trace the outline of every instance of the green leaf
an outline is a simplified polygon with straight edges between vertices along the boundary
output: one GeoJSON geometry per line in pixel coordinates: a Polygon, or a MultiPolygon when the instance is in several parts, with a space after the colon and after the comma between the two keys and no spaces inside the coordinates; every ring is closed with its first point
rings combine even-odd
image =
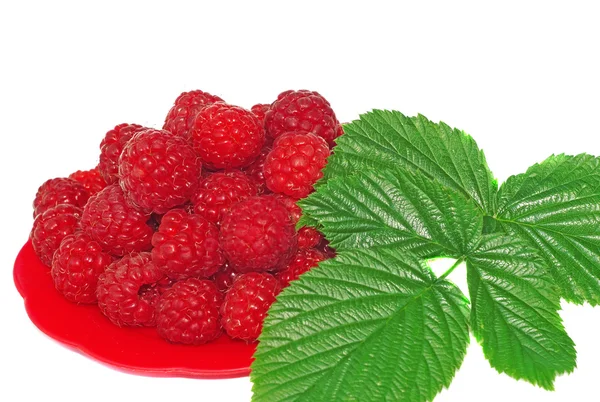
{"type": "Polygon", "coordinates": [[[254,402],[271,401],[431,401],[443,388],[448,386],[463,360],[469,340],[468,325],[468,301],[455,286],[445,281],[437,282],[429,269],[410,254],[388,249],[369,249],[342,253],[303,275],[282,292],[268,314],[251,369],[254,402]]]}
{"type": "Polygon", "coordinates": [[[582,303],[586,301],[593,305],[600,305],[600,159],[586,154],[575,156],[564,155],[552,156],[543,162],[530,167],[526,173],[511,177],[507,181],[500,189],[498,214],[496,218],[506,232],[524,239],[537,249],[540,255],[544,259],[560,289],[562,297],[571,302],[582,303]]]}
{"type": "Polygon", "coordinates": [[[450,382],[464,356],[468,340],[468,321],[492,367],[500,372],[551,390],[557,375],[573,371],[577,363],[574,345],[565,330],[559,315],[561,292],[568,300],[600,304],[600,161],[592,156],[555,156],[506,182],[499,190],[482,152],[471,137],[442,123],[436,124],[421,116],[409,118],[398,112],[374,110],[347,126],[328,162],[324,179],[318,183],[313,194],[299,202],[304,214],[299,224],[319,227],[339,255],[308,272],[278,296],[266,320],[252,368],[254,401],[429,401],[450,382]],[[463,295],[445,279],[462,261],[466,261],[472,312],[463,295]],[[437,279],[421,259],[439,257],[456,257],[458,262],[437,279]]]}
{"type": "Polygon", "coordinates": [[[325,178],[344,176],[354,172],[362,172],[366,170],[394,170],[401,168],[420,171],[443,184],[462,193],[475,201],[476,205],[486,214],[493,216],[498,185],[487,164],[483,151],[479,149],[473,138],[460,130],[454,129],[443,123],[436,124],[421,115],[410,118],[397,111],[374,110],[360,116],[360,119],[344,126],[345,134],[338,138],[334,153],[329,159],[325,174],[325,178]]]}
{"type": "Polygon", "coordinates": [[[407,250],[419,255],[440,255],[460,257],[476,247],[482,230],[483,216],[474,204],[457,191],[447,188],[419,173],[386,170],[379,172],[369,171],[363,174],[329,180],[314,193],[299,203],[304,212],[321,225],[321,229],[333,247],[340,251],[355,248],[368,248],[376,246],[393,246],[400,250],[407,250]]]}
{"type": "Polygon", "coordinates": [[[300,218],[296,224],[296,229],[299,229],[305,226],[317,228],[320,228],[319,222],[308,214],[307,213],[303,213],[300,218]]]}
{"type": "Polygon", "coordinates": [[[483,347],[484,354],[495,369],[517,379],[523,379],[549,390],[553,389],[553,382],[557,374],[572,372],[576,365],[576,354],[573,343],[567,334],[557,311],[560,309],[559,295],[543,263],[534,250],[521,240],[496,234],[483,237],[480,249],[467,258],[468,283],[471,301],[471,327],[476,337],[483,347]]]}

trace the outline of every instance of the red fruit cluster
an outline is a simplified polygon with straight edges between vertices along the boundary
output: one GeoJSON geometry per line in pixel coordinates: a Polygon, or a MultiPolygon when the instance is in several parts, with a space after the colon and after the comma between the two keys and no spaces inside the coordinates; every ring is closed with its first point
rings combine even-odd
{"type": "Polygon", "coordinates": [[[295,230],[302,212],[296,202],[311,193],[314,185],[321,177],[335,139],[343,131],[328,102],[318,93],[304,90],[283,92],[272,104],[256,104],[249,110],[225,103],[220,97],[198,90],[182,93],[169,111],[161,130],[125,123],[116,125],[105,134],[100,144],[99,162],[93,169],[76,171],[67,177],[51,179],[41,185],[34,199],[34,224],[30,235],[34,250],[42,262],[48,266],[56,289],[70,302],[81,304],[96,303],[108,320],[119,326],[155,326],[160,336],[170,342],[194,345],[209,342],[224,334],[250,343],[259,337],[265,315],[281,289],[334,253],[317,229],[305,227],[295,230]]]}

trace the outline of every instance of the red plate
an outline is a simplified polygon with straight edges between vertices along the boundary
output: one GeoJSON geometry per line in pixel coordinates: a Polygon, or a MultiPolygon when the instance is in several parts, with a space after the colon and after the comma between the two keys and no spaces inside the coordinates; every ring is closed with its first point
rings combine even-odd
{"type": "Polygon", "coordinates": [[[15,262],[13,275],[15,284],[24,300],[27,312],[32,322],[47,335],[65,345],[85,355],[124,371],[141,375],[168,377],[185,377],[214,379],[240,377],[249,375],[252,358],[256,345],[231,340],[226,335],[209,344],[197,346],[188,346],[171,344],[160,338],[154,328],[120,328],[110,322],[95,305],[78,305],[68,302],[54,288],[49,269],[40,262],[34,252],[29,240],[20,251],[15,262]]]}

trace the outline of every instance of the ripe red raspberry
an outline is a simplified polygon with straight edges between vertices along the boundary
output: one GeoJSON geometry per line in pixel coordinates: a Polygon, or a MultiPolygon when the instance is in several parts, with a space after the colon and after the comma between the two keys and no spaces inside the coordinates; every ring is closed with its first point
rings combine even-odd
{"type": "Polygon", "coordinates": [[[264,124],[264,121],[266,113],[270,108],[270,104],[257,104],[253,106],[252,106],[251,110],[258,119],[260,122],[264,124]]]}
{"type": "Polygon", "coordinates": [[[158,231],[152,236],[152,260],[161,271],[169,277],[177,280],[192,277],[210,277],[225,263],[225,259],[220,249],[219,242],[219,232],[216,226],[199,215],[191,215],[182,209],[172,209],[162,217],[158,231]]]}
{"type": "Polygon", "coordinates": [[[182,205],[191,198],[199,183],[202,165],[196,153],[186,140],[163,130],[153,130],[149,129],[135,134],[125,146],[119,160],[119,170],[120,184],[128,198],[143,211],[163,214],[173,207],[182,205]]]}
{"type": "Polygon", "coordinates": [[[101,245],[82,232],[77,232],[64,238],[59,248],[54,255],[51,273],[56,289],[68,300],[75,303],[93,303],[97,302],[96,291],[98,278],[101,274],[113,260],[112,256],[102,251],[101,245]]]}
{"type": "Polygon", "coordinates": [[[98,306],[104,314],[115,324],[119,326],[154,326],[156,317],[155,311],[157,302],[169,283],[167,279],[151,260],[151,255],[148,251],[141,253],[132,253],[110,264],[99,277],[97,287],[98,306]]]}
{"type": "Polygon", "coordinates": [[[324,240],[323,234],[316,229],[311,227],[304,226],[298,230],[297,239],[298,237],[298,249],[308,249],[313,248],[320,244],[324,240]]]}
{"type": "Polygon", "coordinates": [[[263,126],[253,113],[240,107],[230,105],[222,103],[216,103],[202,109],[197,115],[190,131],[190,137],[193,146],[200,156],[204,164],[211,169],[238,168],[249,165],[259,154],[265,141],[265,132],[263,126]]]}
{"type": "Polygon", "coordinates": [[[290,214],[293,223],[295,226],[301,217],[302,213],[301,208],[297,204],[297,200],[286,195],[282,194],[272,194],[271,196],[277,200],[285,206],[290,214]]]}
{"type": "Polygon", "coordinates": [[[214,283],[208,280],[202,280],[195,278],[191,278],[176,283],[162,294],[157,304],[157,330],[160,336],[171,342],[196,345],[206,343],[219,337],[222,332],[220,316],[220,310],[223,300],[223,296],[214,283]]]}
{"type": "Polygon", "coordinates": [[[125,145],[132,137],[135,133],[148,129],[140,125],[123,123],[116,126],[107,132],[100,145],[100,153],[98,169],[107,184],[115,184],[118,180],[118,159],[125,145]]]}
{"type": "Polygon", "coordinates": [[[312,268],[317,266],[319,262],[323,261],[328,258],[321,252],[315,249],[309,249],[307,250],[299,250],[292,261],[290,263],[285,269],[275,274],[275,276],[281,283],[282,287],[288,286],[290,281],[296,280],[299,276],[308,271],[312,268]]]}
{"type": "Polygon", "coordinates": [[[88,191],[90,196],[95,194],[105,188],[107,184],[97,168],[92,169],[83,171],[79,170],[69,175],[68,178],[72,179],[78,182],[84,186],[88,191]]]}
{"type": "Polygon", "coordinates": [[[226,294],[225,299],[221,308],[222,324],[226,332],[230,337],[244,340],[248,342],[256,340],[260,334],[265,316],[269,308],[276,298],[281,289],[280,283],[273,275],[266,273],[251,272],[240,276],[226,294]]]}
{"type": "Polygon", "coordinates": [[[40,186],[37,192],[33,203],[34,211],[34,218],[48,209],[56,206],[60,204],[67,204],[82,208],[86,203],[90,196],[88,190],[81,184],[73,179],[65,178],[54,178],[46,181],[40,186]]]}
{"type": "Polygon", "coordinates": [[[47,210],[43,213],[38,215],[34,221],[32,230],[30,234],[34,251],[42,263],[49,267],[52,265],[52,259],[55,252],[59,247],[63,239],[76,231],[82,214],[82,210],[75,206],[67,204],[61,204],[47,210]]]}
{"type": "Polygon", "coordinates": [[[153,231],[149,225],[150,215],[139,211],[127,202],[122,190],[117,183],[109,186],[90,198],[84,209],[80,224],[83,231],[101,244],[106,251],[113,255],[122,256],[130,252],[150,250],[153,231]]]}
{"type": "Polygon", "coordinates": [[[313,186],[323,175],[322,171],[326,164],[330,151],[326,143],[322,138],[310,133],[305,134],[292,132],[279,137],[275,142],[273,148],[267,157],[264,167],[264,174],[268,188],[275,193],[282,193],[297,198],[303,198],[312,192],[313,186]]]}
{"type": "MultiPolygon", "coordinates": [[[[304,226],[298,230],[297,235],[298,249],[307,249],[314,248],[323,241],[324,237],[317,229],[304,226]]],[[[273,196],[282,203],[288,210],[292,218],[292,222],[296,225],[302,214],[301,208],[297,204],[297,200],[282,194],[274,194],[273,196]]]]}
{"type": "Polygon", "coordinates": [[[193,120],[199,111],[206,106],[218,102],[224,102],[221,98],[199,90],[184,92],[178,96],[174,103],[174,105],[169,111],[166,117],[163,129],[182,137],[187,138],[190,127],[192,126],[193,120]]]}
{"type": "Polygon", "coordinates": [[[318,93],[306,90],[301,90],[297,91],[289,90],[280,94],[267,112],[265,118],[265,127],[269,136],[275,139],[287,132],[294,131],[298,131],[311,132],[323,138],[333,147],[334,141],[342,132],[338,121],[328,101],[318,93]]]}
{"type": "Polygon", "coordinates": [[[232,268],[230,266],[227,262],[218,272],[213,275],[212,280],[221,292],[226,292],[233,284],[236,279],[241,275],[232,268]]]}
{"type": "Polygon", "coordinates": [[[195,213],[200,215],[211,222],[219,224],[224,214],[229,210],[232,205],[249,197],[257,195],[256,188],[249,178],[243,173],[239,171],[216,172],[202,181],[196,193],[192,198],[195,213]]]}
{"type": "Polygon", "coordinates": [[[242,169],[245,173],[255,185],[257,189],[257,194],[270,193],[270,190],[266,186],[266,181],[264,175],[263,168],[268,154],[272,149],[269,147],[265,147],[261,152],[257,158],[248,166],[242,169]]]}
{"type": "Polygon", "coordinates": [[[296,251],[297,247],[294,225],[288,211],[282,203],[270,196],[254,196],[234,205],[222,221],[220,237],[223,251],[232,268],[241,273],[253,271],[265,271],[281,269],[287,264],[296,251]]]}

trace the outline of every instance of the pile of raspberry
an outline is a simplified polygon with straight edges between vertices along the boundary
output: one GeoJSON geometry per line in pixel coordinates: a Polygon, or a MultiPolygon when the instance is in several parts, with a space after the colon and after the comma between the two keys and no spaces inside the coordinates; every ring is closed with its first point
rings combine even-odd
{"type": "Polygon", "coordinates": [[[282,92],[272,104],[257,104],[249,110],[226,103],[221,98],[199,90],[182,93],[168,112],[162,130],[134,124],[120,124],[109,130],[101,141],[99,161],[94,169],[76,172],[65,178],[50,179],[41,185],[34,200],[34,222],[30,236],[34,250],[41,261],[50,268],[55,287],[68,301],[79,304],[96,304],[109,321],[118,326],[156,327],[159,335],[169,342],[187,344],[203,344],[226,334],[231,338],[251,342],[259,336],[265,315],[279,292],[302,274],[335,254],[319,231],[309,227],[295,228],[302,212],[296,203],[313,191],[313,186],[321,177],[332,147],[343,130],[328,101],[316,92],[304,90],[282,92]]]}

